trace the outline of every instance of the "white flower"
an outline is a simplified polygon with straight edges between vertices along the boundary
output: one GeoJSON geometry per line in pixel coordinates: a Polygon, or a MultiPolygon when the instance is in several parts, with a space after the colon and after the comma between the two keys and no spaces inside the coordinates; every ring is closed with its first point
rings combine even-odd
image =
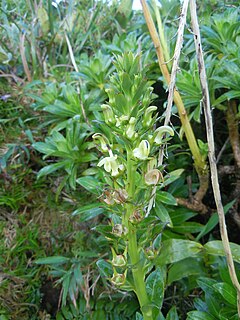
{"type": "Polygon", "coordinates": [[[143,121],[143,126],[145,127],[149,127],[151,124],[153,119],[152,116],[153,112],[157,110],[157,107],[155,106],[151,106],[147,108],[144,114],[143,121]]]}
{"type": "Polygon", "coordinates": [[[129,123],[126,129],[126,134],[129,139],[133,139],[132,138],[135,134],[135,130],[134,132],[135,127],[136,119],[135,117],[131,117],[129,121],[129,123]]]}
{"type": "Polygon", "coordinates": [[[150,151],[150,145],[148,141],[149,140],[142,140],[139,145],[139,147],[134,149],[133,152],[134,157],[135,157],[141,160],[146,160],[148,158],[150,151]]]}
{"type": "Polygon", "coordinates": [[[106,123],[115,124],[116,121],[114,115],[112,108],[108,105],[107,104],[103,104],[102,106],[101,104],[101,108],[103,111],[104,116],[105,120],[106,123]]]}
{"type": "Polygon", "coordinates": [[[107,152],[109,149],[109,142],[107,138],[103,135],[100,133],[95,133],[92,137],[93,139],[98,140],[99,140],[99,141],[101,145],[101,149],[103,152],[107,152]]]}
{"type": "Polygon", "coordinates": [[[145,174],[145,181],[147,185],[157,185],[160,179],[164,180],[163,179],[163,177],[161,173],[158,169],[153,169],[149,171],[145,174]]]}
{"type": "Polygon", "coordinates": [[[116,127],[120,127],[123,123],[127,122],[129,118],[128,116],[123,115],[119,117],[118,118],[115,114],[116,123],[116,127]]]}
{"type": "Polygon", "coordinates": [[[109,172],[110,174],[110,171],[112,176],[117,176],[120,172],[118,171],[122,171],[124,167],[122,166],[124,165],[119,165],[117,161],[117,155],[111,155],[113,156],[106,157],[101,160],[98,164],[99,167],[104,166],[105,171],[109,172]]]}
{"type": "Polygon", "coordinates": [[[157,145],[163,144],[162,143],[162,142],[164,135],[168,133],[169,135],[174,136],[174,132],[172,128],[169,126],[162,126],[158,128],[155,131],[156,135],[154,141],[157,145]]]}

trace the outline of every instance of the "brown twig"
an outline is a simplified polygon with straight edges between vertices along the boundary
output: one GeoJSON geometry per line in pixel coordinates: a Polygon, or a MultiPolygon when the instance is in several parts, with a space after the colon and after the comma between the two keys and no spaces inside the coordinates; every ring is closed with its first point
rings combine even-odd
{"type": "MultiPolygon", "coordinates": [[[[176,77],[180,58],[181,50],[183,42],[184,26],[185,28],[187,12],[189,0],[184,0],[184,2],[182,6],[182,10],[180,18],[179,26],[177,36],[178,34],[177,39],[175,47],[175,52],[174,52],[172,69],[169,86],[168,87],[168,98],[166,111],[164,125],[166,126],[169,124],[170,120],[173,101],[176,82],[176,77]]],[[[164,146],[163,145],[160,149],[158,161],[158,166],[162,165],[163,161],[164,150],[164,146]]]]}
{"type": "MultiPolygon", "coordinates": [[[[168,98],[166,111],[165,115],[164,126],[166,126],[169,124],[171,116],[172,106],[176,81],[176,77],[179,63],[181,50],[183,42],[183,38],[184,28],[186,21],[187,10],[188,6],[189,0],[184,0],[178,31],[178,35],[176,43],[174,55],[173,60],[172,72],[170,78],[168,90],[168,98]]],[[[147,215],[148,215],[151,209],[154,204],[157,187],[155,186],[152,191],[151,199],[149,203],[147,211],[147,215]]],[[[158,166],[161,166],[163,162],[164,152],[164,150],[166,146],[164,143],[160,148],[159,152],[158,161],[158,166]]],[[[161,44],[157,34],[156,33],[155,37],[161,48],[161,44]]],[[[167,69],[166,75],[168,74],[167,78],[168,76],[169,78],[169,74],[167,69]]],[[[164,64],[164,69],[165,71],[166,64],[164,64]]],[[[165,58],[161,56],[161,60],[165,58]]],[[[162,48],[160,51],[162,52],[162,48]]]]}
{"type": "MultiPolygon", "coordinates": [[[[201,154],[193,131],[187,113],[180,95],[176,89],[174,89],[176,83],[172,83],[173,99],[178,110],[178,112],[186,138],[188,142],[189,147],[193,156],[194,164],[199,177],[200,184],[204,182],[199,191],[194,196],[195,202],[201,204],[204,196],[208,188],[208,168],[205,160],[201,154]]],[[[151,15],[147,5],[146,0],[141,0],[143,11],[148,28],[154,45],[156,50],[157,55],[160,68],[163,76],[167,84],[170,85],[171,79],[168,69],[165,62],[161,43],[151,15]]],[[[183,19],[180,19],[180,27],[178,45],[181,47],[176,49],[179,54],[181,49],[182,34],[181,33],[185,23],[184,16],[183,19]]],[[[185,13],[187,6],[188,1],[184,1],[184,5],[183,12],[185,13]]],[[[173,57],[175,58],[175,69],[177,66],[177,57],[173,57]]]]}
{"type": "Polygon", "coordinates": [[[25,48],[24,44],[25,42],[25,34],[24,32],[21,36],[20,34],[20,53],[23,65],[24,70],[27,77],[27,79],[30,83],[32,80],[32,79],[29,67],[28,66],[27,59],[26,61],[25,48]]]}
{"type": "Polygon", "coordinates": [[[228,106],[226,114],[226,119],[228,127],[229,133],[229,137],[232,148],[235,161],[238,168],[239,170],[240,168],[240,141],[238,129],[238,122],[236,118],[237,112],[237,104],[235,100],[231,100],[228,102],[228,106]]]}
{"type": "Polygon", "coordinates": [[[199,70],[200,81],[202,90],[204,111],[205,117],[207,136],[209,150],[208,154],[210,166],[212,184],[215,201],[219,218],[220,232],[224,250],[226,255],[227,262],[230,276],[233,284],[237,291],[238,300],[237,304],[238,310],[238,314],[240,317],[240,285],[236,273],[232,255],[230,246],[228,236],[225,220],[225,216],[221,199],[221,195],[219,185],[215,154],[213,127],[209,95],[207,79],[201,43],[200,31],[197,16],[196,5],[195,0],[190,0],[190,6],[192,27],[193,31],[199,70]]]}

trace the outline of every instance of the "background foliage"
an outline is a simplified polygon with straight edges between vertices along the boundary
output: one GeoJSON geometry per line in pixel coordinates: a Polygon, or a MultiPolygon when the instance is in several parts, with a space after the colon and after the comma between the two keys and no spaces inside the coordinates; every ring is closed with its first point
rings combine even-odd
{"type": "MultiPolygon", "coordinates": [[[[117,55],[127,52],[140,53],[140,66],[153,89],[152,101],[157,107],[156,125],[161,126],[167,96],[166,88],[157,63],[155,52],[141,11],[131,11],[131,0],[115,1],[20,1],[2,0],[0,11],[0,116],[1,143],[0,172],[0,235],[0,320],[14,319],[142,319],[137,299],[133,292],[114,286],[108,279],[112,277],[111,252],[107,250],[112,228],[109,223],[112,213],[99,203],[103,192],[112,192],[105,187],[112,184],[103,173],[96,168],[103,151],[92,141],[92,135],[97,132],[111,137],[111,128],[104,127],[101,106],[112,98],[108,96],[112,75],[117,71],[113,62],[117,55]]],[[[146,278],[151,296],[159,300],[162,295],[162,316],[156,319],[237,319],[236,292],[230,281],[219,236],[218,221],[211,187],[203,200],[208,212],[203,215],[183,206],[175,205],[178,198],[190,199],[197,190],[199,185],[189,149],[174,106],[172,120],[175,134],[167,149],[167,157],[162,170],[165,180],[158,194],[154,214],[142,227],[141,241],[145,244],[148,239],[152,239],[145,251],[146,256],[155,258],[156,268],[146,278]],[[159,240],[162,244],[160,253],[155,253],[159,240]]],[[[240,33],[239,8],[234,1],[208,1],[198,3],[198,7],[213,113],[218,165],[221,188],[231,244],[238,274],[240,259],[239,238],[240,182],[239,109],[240,91],[240,33]]],[[[202,154],[207,157],[207,150],[201,101],[201,91],[191,32],[187,30],[184,36],[184,45],[177,80],[177,86],[189,115],[202,154]]],[[[179,1],[162,0],[160,10],[170,58],[173,53],[180,9],[179,1]]],[[[154,17],[154,4],[149,4],[154,17]]]]}

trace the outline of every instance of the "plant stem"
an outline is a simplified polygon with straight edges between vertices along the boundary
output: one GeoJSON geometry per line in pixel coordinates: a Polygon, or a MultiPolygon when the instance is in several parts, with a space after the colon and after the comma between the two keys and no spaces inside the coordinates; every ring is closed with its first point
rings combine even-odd
{"type": "Polygon", "coordinates": [[[140,260],[140,255],[138,246],[137,241],[137,231],[136,227],[129,220],[130,216],[134,213],[135,208],[132,202],[134,198],[135,186],[135,171],[136,169],[134,163],[131,158],[132,158],[132,154],[131,150],[127,150],[127,190],[129,198],[129,203],[126,204],[126,213],[124,217],[124,223],[128,230],[128,253],[130,257],[133,277],[135,289],[136,294],[140,305],[144,320],[152,320],[152,311],[150,307],[150,303],[149,299],[147,295],[145,283],[145,277],[141,261],[140,260]]]}
{"type": "MultiPolygon", "coordinates": [[[[203,175],[208,175],[208,168],[206,162],[203,158],[201,154],[193,131],[187,113],[180,95],[178,91],[174,90],[174,101],[177,107],[180,118],[187,141],[192,154],[196,170],[199,176],[199,177],[203,175]]],[[[143,6],[143,11],[148,28],[153,42],[155,47],[161,71],[166,82],[169,86],[170,80],[170,75],[167,67],[165,61],[163,53],[162,45],[161,43],[151,15],[147,5],[146,0],[141,0],[142,8],[143,6]]],[[[200,201],[203,199],[195,199],[200,201]]]]}
{"type": "Polygon", "coordinates": [[[210,166],[211,174],[212,186],[216,205],[219,219],[220,231],[222,242],[226,257],[229,273],[233,284],[236,289],[237,293],[237,301],[238,315],[240,318],[240,284],[238,280],[228,237],[228,235],[223,207],[221,199],[220,187],[219,186],[218,175],[215,156],[215,152],[214,139],[212,118],[210,104],[210,100],[206,73],[205,66],[202,49],[200,31],[198,22],[196,4],[195,0],[190,0],[191,18],[192,23],[192,27],[194,35],[195,46],[197,55],[199,72],[201,86],[202,90],[204,110],[206,126],[208,144],[209,150],[208,154],[210,166]]]}
{"type": "Polygon", "coordinates": [[[153,0],[153,7],[156,18],[160,40],[163,50],[164,57],[167,64],[168,66],[169,64],[169,70],[171,66],[171,61],[169,52],[167,44],[164,33],[164,30],[160,13],[160,11],[157,5],[157,1],[155,0],[153,0]]]}
{"type": "Polygon", "coordinates": [[[133,278],[134,279],[135,291],[136,295],[137,295],[143,316],[144,320],[152,320],[152,311],[150,307],[149,308],[150,302],[147,295],[145,283],[145,278],[144,273],[140,259],[139,251],[137,243],[137,235],[135,227],[133,227],[129,222],[129,245],[128,250],[131,261],[133,278]],[[144,307],[147,307],[146,310],[144,310],[144,307]]]}
{"type": "Polygon", "coordinates": [[[238,123],[236,115],[237,115],[237,105],[236,100],[230,100],[228,104],[228,106],[226,114],[226,119],[228,127],[229,133],[230,142],[232,147],[234,158],[238,169],[240,169],[240,141],[238,129],[238,123]]]}

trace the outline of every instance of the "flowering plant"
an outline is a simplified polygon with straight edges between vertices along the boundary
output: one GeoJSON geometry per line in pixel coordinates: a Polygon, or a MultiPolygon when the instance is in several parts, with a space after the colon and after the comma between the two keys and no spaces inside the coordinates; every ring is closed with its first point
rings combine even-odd
{"type": "Polygon", "coordinates": [[[153,89],[145,77],[144,71],[140,67],[140,55],[135,56],[130,52],[116,58],[115,62],[116,72],[111,78],[109,86],[106,91],[109,99],[107,103],[102,105],[103,121],[98,127],[100,132],[94,134],[93,138],[96,145],[103,155],[97,166],[102,169],[108,186],[103,192],[101,199],[111,212],[111,230],[107,238],[111,240],[112,258],[111,262],[113,273],[110,281],[117,287],[133,290],[138,298],[144,319],[153,319],[154,308],[159,308],[161,303],[149,295],[149,289],[152,285],[152,280],[157,271],[152,271],[154,266],[153,260],[159,251],[160,234],[159,230],[164,229],[164,223],[158,219],[153,214],[148,216],[147,209],[152,193],[153,188],[163,185],[164,177],[157,163],[159,146],[166,143],[174,133],[172,128],[168,126],[156,127],[158,120],[157,107],[150,105],[153,89]],[[151,233],[151,240],[146,238],[151,233]],[[143,230],[148,231],[143,234],[143,230]]]}

